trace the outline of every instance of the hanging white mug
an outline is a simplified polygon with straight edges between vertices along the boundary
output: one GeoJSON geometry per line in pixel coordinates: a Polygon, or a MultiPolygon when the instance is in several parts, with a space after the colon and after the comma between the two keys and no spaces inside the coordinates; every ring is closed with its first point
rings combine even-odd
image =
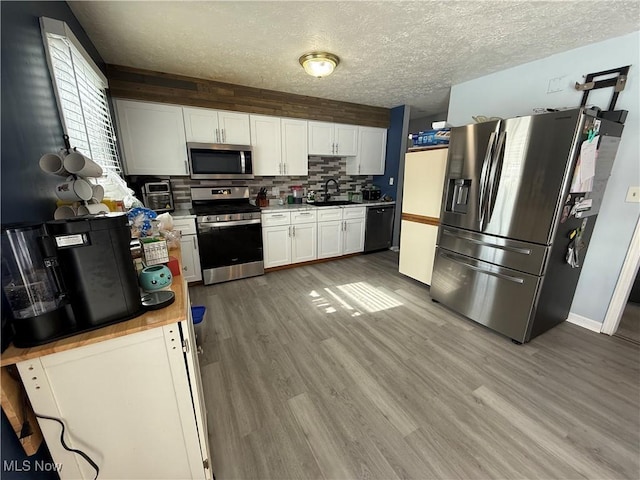
{"type": "Polygon", "coordinates": [[[105,213],[109,213],[110,211],[107,205],[101,204],[92,204],[82,205],[78,207],[78,215],[98,214],[105,213]]]}
{"type": "Polygon", "coordinates": [[[54,215],[54,219],[58,220],[59,219],[63,219],[75,217],[77,214],[76,210],[70,205],[61,205],[55,210],[54,215]]]}
{"type": "Polygon", "coordinates": [[[64,167],[69,173],[78,175],[84,177],[101,177],[103,173],[102,167],[88,157],[77,151],[71,151],[64,159],[64,167]]]}
{"type": "Polygon", "coordinates": [[[66,154],[66,151],[62,151],[59,153],[49,153],[42,155],[39,161],[39,166],[44,172],[56,175],[65,176],[65,177],[69,176],[69,172],[64,168],[64,158],[66,154]]]}
{"type": "Polygon", "coordinates": [[[80,178],[74,179],[73,177],[69,177],[66,181],[61,183],[56,186],[56,194],[59,199],[66,201],[87,200],[91,199],[93,192],[92,185],[85,180],[80,178]]]}
{"type": "Polygon", "coordinates": [[[93,192],[92,197],[92,199],[96,199],[98,201],[95,203],[101,203],[104,198],[104,189],[102,185],[96,184],[97,185],[92,185],[93,192]]]}

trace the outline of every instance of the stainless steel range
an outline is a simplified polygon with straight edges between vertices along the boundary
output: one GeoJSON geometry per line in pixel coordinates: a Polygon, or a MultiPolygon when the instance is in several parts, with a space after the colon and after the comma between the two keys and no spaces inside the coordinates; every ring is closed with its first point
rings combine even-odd
{"type": "Polygon", "coordinates": [[[193,207],[192,212],[197,216],[196,221],[203,280],[205,285],[264,274],[263,251],[260,208],[249,203],[249,188],[245,186],[234,186],[230,187],[191,187],[191,195],[193,207]]]}

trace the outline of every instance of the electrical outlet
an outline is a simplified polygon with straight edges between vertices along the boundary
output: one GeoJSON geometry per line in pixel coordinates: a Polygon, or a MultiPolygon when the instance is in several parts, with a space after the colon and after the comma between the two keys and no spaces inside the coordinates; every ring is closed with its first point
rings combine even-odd
{"type": "Polygon", "coordinates": [[[394,183],[394,177],[390,177],[389,180],[389,184],[391,187],[394,183]]]}
{"type": "Polygon", "coordinates": [[[625,202],[626,201],[627,202],[634,203],[632,202],[640,203],[640,186],[630,186],[628,189],[625,202]]]}
{"type": "Polygon", "coordinates": [[[272,196],[277,197],[281,194],[280,193],[279,187],[275,186],[273,186],[272,189],[272,196]]]}

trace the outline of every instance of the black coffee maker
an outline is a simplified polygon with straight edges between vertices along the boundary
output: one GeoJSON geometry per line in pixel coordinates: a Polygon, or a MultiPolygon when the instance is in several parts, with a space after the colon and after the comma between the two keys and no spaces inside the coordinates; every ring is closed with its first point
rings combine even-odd
{"type": "Polygon", "coordinates": [[[130,233],[126,214],[110,214],[51,221],[45,224],[7,227],[2,234],[2,282],[3,292],[10,307],[12,324],[15,333],[14,344],[19,347],[29,347],[132,318],[143,313],[136,274],[130,250],[130,233]]]}

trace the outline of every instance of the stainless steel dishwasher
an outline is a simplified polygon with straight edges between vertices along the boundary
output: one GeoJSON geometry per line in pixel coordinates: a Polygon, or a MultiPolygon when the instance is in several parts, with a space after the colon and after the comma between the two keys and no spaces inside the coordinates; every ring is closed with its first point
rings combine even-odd
{"type": "Polygon", "coordinates": [[[365,237],[365,243],[364,252],[370,252],[390,248],[392,240],[393,222],[395,209],[394,205],[385,206],[380,205],[376,206],[371,206],[367,207],[367,211],[365,237]]]}

